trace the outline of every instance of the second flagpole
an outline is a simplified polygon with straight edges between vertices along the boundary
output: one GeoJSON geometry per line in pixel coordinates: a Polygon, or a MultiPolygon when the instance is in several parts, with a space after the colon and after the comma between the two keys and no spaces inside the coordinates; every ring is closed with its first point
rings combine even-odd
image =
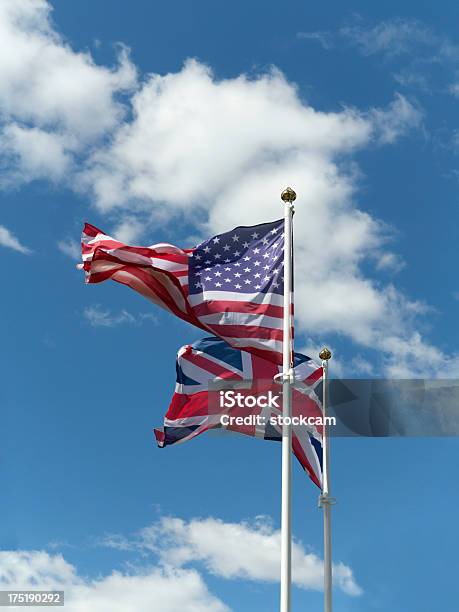
{"type": "Polygon", "coordinates": [[[280,598],[280,612],[291,612],[291,582],[292,578],[291,559],[291,541],[292,537],[291,520],[291,483],[292,429],[290,421],[291,417],[291,386],[293,373],[292,352],[292,317],[291,306],[293,258],[292,223],[296,194],[290,187],[282,191],[281,198],[284,203],[284,287],[283,314],[283,359],[282,378],[283,392],[282,413],[283,417],[282,432],[282,482],[281,505],[281,565],[280,598]]]}
{"type": "Polygon", "coordinates": [[[323,509],[324,523],[324,612],[332,612],[332,554],[331,531],[331,506],[336,502],[330,495],[330,438],[329,425],[327,424],[328,394],[328,363],[332,355],[329,349],[324,347],[318,355],[322,361],[323,373],[323,396],[322,400],[324,424],[323,427],[323,473],[322,492],[320,497],[319,504],[323,509]]]}

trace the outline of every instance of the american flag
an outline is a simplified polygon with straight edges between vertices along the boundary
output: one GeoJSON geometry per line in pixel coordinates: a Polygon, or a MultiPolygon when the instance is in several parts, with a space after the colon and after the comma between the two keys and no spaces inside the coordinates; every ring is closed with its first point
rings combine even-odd
{"type": "Polygon", "coordinates": [[[227,341],[230,345],[250,352],[278,364],[282,363],[283,325],[283,274],[284,220],[247,227],[238,227],[228,232],[218,234],[191,249],[181,249],[165,242],[146,247],[130,246],[114,239],[92,225],[85,224],[82,236],[82,254],[87,283],[96,283],[111,279],[131,287],[155,303],[188,322],[227,341]]]}
{"type": "MultiPolygon", "coordinates": [[[[270,425],[269,416],[281,413],[272,407],[235,408],[220,408],[218,382],[225,388],[233,388],[244,393],[257,396],[267,393],[269,389],[280,395],[281,387],[273,382],[273,377],[282,371],[280,366],[244,351],[237,350],[213,336],[182,347],[178,352],[176,364],[177,380],[174,394],[164,421],[164,426],[154,430],[158,445],[162,447],[187,441],[211,429],[222,428],[262,439],[280,441],[282,437],[281,427],[270,425]],[[223,414],[234,416],[261,415],[265,423],[253,424],[222,424],[220,419],[223,414]]],[[[323,369],[306,356],[294,353],[294,383],[292,387],[292,416],[322,417],[321,397],[323,369]]],[[[299,462],[317,486],[321,487],[322,451],[322,427],[292,425],[292,449],[299,462]]]]}

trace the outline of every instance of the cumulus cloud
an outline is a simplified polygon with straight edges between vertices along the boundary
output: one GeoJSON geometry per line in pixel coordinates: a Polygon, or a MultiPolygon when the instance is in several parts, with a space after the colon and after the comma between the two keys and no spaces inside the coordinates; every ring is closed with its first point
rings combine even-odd
{"type": "Polygon", "coordinates": [[[362,274],[360,267],[364,259],[372,259],[379,269],[400,260],[386,248],[387,229],[382,223],[356,208],[353,201],[359,178],[358,169],[350,163],[340,165],[339,160],[372,143],[392,143],[420,123],[421,112],[399,93],[388,107],[361,112],[347,107],[339,112],[321,113],[303,102],[294,88],[277,69],[253,79],[243,75],[235,79],[217,80],[209,68],[195,61],[188,61],[180,72],[163,76],[155,75],[132,97],[133,120],[121,126],[109,147],[95,151],[82,178],[85,186],[93,192],[97,207],[106,214],[129,209],[128,218],[120,224],[137,237],[140,225],[135,223],[134,208],[139,215],[164,215],[163,202],[168,201],[167,212],[172,217],[180,215],[197,226],[202,235],[240,224],[255,223],[281,215],[278,196],[287,176],[300,195],[295,222],[297,265],[297,319],[299,330],[305,332],[346,334],[357,342],[381,348],[380,340],[388,325],[403,328],[404,308],[411,315],[411,303],[391,287],[380,287],[362,274]]]}
{"type": "Polygon", "coordinates": [[[0,225],[0,246],[3,246],[24,254],[28,254],[31,252],[30,249],[21,244],[20,242],[14,234],[4,226],[0,225]]]}
{"type": "MultiPolygon", "coordinates": [[[[373,279],[368,264],[380,271],[404,265],[388,247],[390,228],[355,205],[361,176],[353,155],[369,147],[391,145],[421,123],[421,110],[400,93],[385,107],[360,110],[346,107],[333,112],[322,112],[312,107],[276,67],[263,74],[218,80],[210,68],[195,60],[188,60],[180,71],[164,75],[150,74],[140,85],[125,48],[120,50],[118,64],[112,68],[97,65],[89,54],[75,51],[52,26],[49,4],[44,0],[4,1],[0,8],[0,33],[6,52],[0,62],[0,104],[3,124],[0,128],[0,153],[7,166],[7,180],[16,181],[49,178],[89,196],[100,213],[115,223],[114,233],[123,240],[138,242],[153,224],[186,223],[190,234],[201,236],[236,225],[261,222],[281,216],[278,194],[290,182],[299,194],[295,222],[297,331],[309,336],[337,333],[384,353],[384,364],[392,360],[391,348],[400,344],[407,348],[407,361],[432,356],[434,347],[420,337],[415,318],[424,312],[419,302],[408,298],[391,285],[373,279]]],[[[380,31],[378,44],[381,49],[390,37],[380,31]]],[[[111,321],[110,313],[97,320],[111,321]]]]}
{"type": "MultiPolygon", "coordinates": [[[[278,582],[280,573],[280,531],[273,528],[269,520],[264,516],[252,522],[229,523],[211,517],[187,521],[173,517],[162,517],[159,522],[142,530],[135,541],[113,536],[105,540],[105,544],[121,550],[147,550],[158,555],[162,564],[168,567],[184,567],[192,563],[200,563],[212,574],[230,580],[240,579],[260,581],[278,582]]],[[[316,590],[323,590],[323,562],[316,554],[306,551],[301,542],[294,540],[292,551],[293,581],[300,588],[316,590]]],[[[360,595],[362,591],[356,582],[351,568],[342,563],[336,563],[333,570],[335,583],[344,593],[353,596],[360,595]]]]}
{"type": "Polygon", "coordinates": [[[84,317],[92,327],[115,327],[124,324],[134,324],[138,325],[147,320],[157,323],[157,319],[155,315],[151,313],[142,313],[135,315],[124,309],[117,314],[113,313],[108,309],[104,309],[100,305],[96,304],[85,308],[83,312],[84,317]]]}
{"type": "MultiPolygon", "coordinates": [[[[380,129],[380,121],[349,108],[340,112],[323,113],[302,102],[295,88],[277,69],[253,79],[243,75],[235,79],[217,80],[208,67],[190,59],[178,73],[163,76],[155,75],[132,97],[133,121],[122,126],[107,149],[98,150],[91,158],[83,178],[86,186],[93,190],[99,209],[105,211],[137,202],[138,206],[159,209],[162,202],[167,201],[171,212],[192,208],[206,212],[215,200],[224,196],[242,179],[260,172],[267,173],[274,167],[285,171],[299,161],[305,169],[312,165],[310,173],[330,171],[330,188],[339,170],[330,163],[339,155],[349,154],[368,144],[380,129]]],[[[406,114],[401,118],[401,96],[395,105],[386,110],[387,121],[395,113],[401,134],[414,124],[409,113],[410,103],[405,101],[406,114]]],[[[245,194],[255,205],[261,196],[257,191],[245,194]]],[[[346,190],[345,176],[336,186],[346,190]]]]}
{"type": "Polygon", "coordinates": [[[0,4],[0,35],[3,50],[0,60],[0,106],[1,110],[0,149],[4,166],[11,168],[14,179],[31,180],[35,178],[62,179],[69,170],[73,153],[114,127],[123,115],[124,108],[115,96],[121,92],[131,89],[136,81],[136,73],[125,48],[120,48],[117,67],[109,68],[96,65],[88,53],[75,52],[53,27],[50,17],[50,4],[44,0],[3,0],[0,4]]]}
{"type": "MultiPolygon", "coordinates": [[[[267,517],[259,517],[251,522],[229,523],[213,518],[184,520],[172,517],[162,517],[154,524],[140,531],[133,540],[120,536],[109,536],[98,542],[99,545],[125,551],[141,553],[142,564],[131,560],[124,569],[94,578],[84,576],[60,554],[41,551],[0,551],[0,587],[4,590],[65,590],[65,608],[70,612],[148,612],[153,604],[156,612],[177,612],[183,610],[191,612],[229,612],[229,608],[209,591],[202,576],[202,571],[229,580],[240,580],[262,582],[278,582],[280,572],[280,532],[274,529],[267,517]],[[154,563],[148,556],[155,557],[154,563]]],[[[316,554],[306,551],[300,541],[293,541],[293,583],[300,588],[320,591],[323,587],[323,562],[316,554]]],[[[363,592],[356,582],[351,567],[338,562],[333,568],[335,585],[349,596],[358,596],[363,592]]]]}
{"type": "Polygon", "coordinates": [[[14,122],[4,127],[0,135],[0,153],[6,166],[10,168],[10,172],[1,177],[1,183],[5,186],[11,185],[19,181],[28,181],[40,178],[44,178],[54,181],[61,180],[70,168],[72,161],[66,147],[66,137],[61,134],[48,132],[39,128],[21,126],[14,122]]]}
{"type": "Polygon", "coordinates": [[[193,570],[152,567],[124,572],[116,571],[107,576],[97,578],[92,580],[79,575],[75,567],[67,562],[61,555],[51,555],[42,551],[1,551],[0,556],[0,587],[5,590],[65,590],[65,609],[70,612],[149,612],[153,609],[159,612],[177,612],[183,610],[191,612],[229,612],[229,608],[222,602],[210,593],[201,576],[193,570]]]}
{"type": "Polygon", "coordinates": [[[113,98],[115,93],[132,87],[135,81],[135,69],[129,60],[125,49],[120,50],[119,65],[113,69],[97,66],[89,54],[75,52],[55,30],[50,22],[50,4],[44,0],[3,0],[0,7],[0,34],[4,49],[0,63],[0,104],[5,115],[23,121],[33,121],[34,125],[47,126],[59,126],[82,137],[90,137],[113,126],[121,116],[122,109],[113,98]]]}
{"type": "Polygon", "coordinates": [[[352,201],[358,182],[358,169],[351,164],[341,166],[338,161],[372,142],[392,143],[420,122],[421,113],[400,94],[386,109],[371,109],[363,114],[351,108],[334,113],[321,113],[301,101],[295,87],[277,70],[253,79],[243,76],[236,79],[216,80],[209,68],[195,61],[189,61],[180,72],[164,76],[154,75],[133,98],[133,121],[122,125],[109,148],[98,150],[92,157],[83,178],[87,188],[92,190],[99,210],[106,213],[136,208],[148,215],[164,214],[163,202],[168,201],[167,211],[172,216],[180,214],[200,227],[202,235],[240,224],[255,223],[281,215],[277,195],[288,177],[300,195],[295,222],[297,241],[297,317],[300,331],[344,333],[356,341],[374,345],[379,336],[373,328],[383,328],[404,317],[399,305],[410,307],[410,303],[391,288],[379,287],[360,272],[360,265],[365,258],[375,259],[375,263],[397,259],[385,251],[386,229],[382,223],[356,208],[352,201]]]}

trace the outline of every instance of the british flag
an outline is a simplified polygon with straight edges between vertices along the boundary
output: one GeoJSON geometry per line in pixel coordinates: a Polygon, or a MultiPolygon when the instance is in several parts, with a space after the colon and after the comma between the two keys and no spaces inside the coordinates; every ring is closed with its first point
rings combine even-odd
{"type": "MultiPolygon", "coordinates": [[[[282,440],[282,428],[270,423],[269,416],[282,411],[270,406],[262,407],[221,409],[219,388],[234,388],[247,394],[258,395],[272,389],[280,395],[280,387],[273,382],[273,378],[283,370],[280,366],[244,351],[237,350],[215,337],[210,337],[182,347],[178,352],[176,364],[177,377],[176,388],[162,427],[154,430],[158,445],[162,447],[187,441],[213,428],[224,428],[251,436],[269,440],[282,440]],[[221,415],[244,416],[264,414],[261,424],[222,424],[221,415]]],[[[294,353],[294,382],[292,390],[292,415],[321,417],[322,368],[306,356],[294,353]]],[[[321,488],[322,452],[322,426],[305,427],[293,425],[292,430],[292,449],[299,462],[317,486],[321,488]]]]}
{"type": "Polygon", "coordinates": [[[218,234],[191,249],[182,249],[164,242],[146,247],[130,246],[114,239],[92,225],[85,224],[82,236],[82,254],[87,283],[96,283],[111,279],[130,287],[175,315],[198,327],[219,337],[238,349],[245,350],[278,364],[282,363],[283,325],[283,274],[284,220],[248,227],[238,227],[228,232],[218,234]]]}

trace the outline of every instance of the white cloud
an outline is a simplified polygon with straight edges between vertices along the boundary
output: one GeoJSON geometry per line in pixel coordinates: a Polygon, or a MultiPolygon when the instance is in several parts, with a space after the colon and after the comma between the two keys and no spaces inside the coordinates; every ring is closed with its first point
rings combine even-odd
{"type": "Polygon", "coordinates": [[[457,378],[459,371],[459,355],[450,350],[444,351],[424,340],[419,332],[413,332],[409,337],[405,338],[389,335],[381,340],[381,348],[385,353],[385,370],[389,378],[422,378],[431,379],[436,377],[445,378],[457,378]]]}
{"type": "Polygon", "coordinates": [[[424,45],[431,46],[436,44],[436,39],[431,30],[418,21],[413,19],[409,19],[395,18],[396,19],[383,21],[372,27],[367,27],[359,23],[341,28],[340,34],[354,44],[358,46],[362,53],[366,55],[372,55],[378,53],[382,53],[392,56],[404,54],[412,52],[414,47],[419,44],[424,45]]]}
{"type": "Polygon", "coordinates": [[[134,315],[124,309],[117,314],[112,313],[109,309],[105,309],[97,304],[85,308],[82,314],[92,327],[115,327],[124,324],[136,324],[138,325],[148,320],[154,323],[158,322],[156,316],[152,313],[142,313],[134,315]]]}
{"type": "Polygon", "coordinates": [[[97,66],[89,54],[75,52],[55,30],[50,21],[50,5],[44,0],[3,0],[0,7],[0,35],[4,51],[0,59],[0,103],[5,114],[18,120],[29,121],[41,126],[58,126],[81,137],[91,137],[113,127],[122,114],[122,109],[114,100],[114,93],[133,87],[135,80],[135,71],[124,50],[120,49],[119,66],[114,69],[97,66]]]}
{"type": "Polygon", "coordinates": [[[459,46],[451,41],[447,36],[438,34],[433,29],[416,19],[402,18],[381,21],[375,25],[370,25],[358,16],[353,24],[344,27],[339,30],[339,35],[356,48],[365,56],[380,55],[389,61],[396,59],[397,63],[396,71],[393,75],[394,79],[402,86],[428,92],[436,91],[443,93],[447,91],[456,96],[459,88],[453,76],[457,73],[459,61],[459,46]]]}
{"type": "Polygon", "coordinates": [[[297,38],[300,39],[313,41],[318,43],[326,50],[332,49],[334,45],[332,36],[330,32],[326,31],[313,31],[309,32],[297,32],[297,38]]]}
{"type": "Polygon", "coordinates": [[[357,374],[362,376],[370,376],[374,374],[374,367],[368,360],[364,358],[360,355],[358,355],[352,359],[351,366],[352,371],[357,374]]]}
{"type": "Polygon", "coordinates": [[[13,234],[4,226],[0,225],[0,245],[14,250],[24,254],[28,254],[31,253],[30,249],[21,244],[17,237],[13,234]]]}
{"type": "Polygon", "coordinates": [[[377,261],[376,264],[377,269],[381,270],[385,270],[394,272],[398,272],[405,267],[405,262],[396,253],[388,252],[384,252],[377,261]]]}
{"type": "Polygon", "coordinates": [[[126,215],[122,215],[112,233],[115,238],[120,241],[128,244],[132,244],[145,232],[145,223],[140,219],[127,214],[126,215]]]}
{"type": "MultiPolygon", "coordinates": [[[[290,182],[299,194],[295,219],[297,332],[312,335],[343,334],[357,343],[384,352],[386,364],[395,356],[389,350],[398,343],[417,348],[409,353],[425,359],[433,353],[431,345],[419,338],[416,319],[423,309],[392,286],[376,282],[363,268],[363,262],[373,263],[375,268],[397,267],[397,256],[387,249],[389,229],[355,204],[361,174],[352,156],[370,146],[392,144],[421,122],[420,110],[398,93],[387,107],[362,110],[344,108],[336,112],[319,112],[303,99],[295,86],[274,68],[265,74],[218,80],[209,67],[190,59],[178,73],[150,75],[141,86],[136,85],[136,73],[123,48],[116,68],[97,66],[89,54],[73,51],[51,25],[48,4],[43,0],[5,1],[0,7],[0,33],[6,51],[0,60],[0,103],[4,125],[0,129],[0,150],[8,166],[10,182],[44,177],[90,195],[99,212],[117,221],[116,234],[124,240],[138,242],[151,224],[187,222],[190,232],[203,235],[239,224],[256,223],[281,216],[278,194],[290,182]],[[133,118],[124,114],[129,102],[133,118]]],[[[380,29],[377,37],[379,49],[386,47],[396,34],[380,29]]],[[[107,313],[97,320],[107,325],[113,315],[107,313]]]]}
{"type": "Polygon", "coordinates": [[[58,241],[57,246],[60,251],[67,256],[73,259],[73,260],[80,261],[82,256],[81,253],[81,244],[74,239],[70,238],[66,238],[65,240],[58,241]]]}
{"type": "Polygon", "coordinates": [[[66,146],[66,139],[62,134],[50,133],[35,127],[29,128],[12,123],[4,127],[0,135],[0,153],[11,172],[2,177],[1,183],[6,186],[22,181],[28,181],[39,178],[46,178],[53,181],[61,180],[70,168],[72,161],[66,146]]]}
{"type": "Polygon", "coordinates": [[[417,109],[404,97],[397,93],[394,100],[387,109],[374,109],[371,111],[374,124],[379,133],[379,139],[382,144],[392,144],[408,131],[408,130],[419,126],[423,114],[417,109]]]}
{"type": "Polygon", "coordinates": [[[200,575],[193,570],[152,567],[125,572],[115,571],[109,575],[92,580],[78,575],[75,567],[70,564],[60,555],[51,555],[42,551],[1,551],[0,556],[0,587],[5,590],[65,590],[65,608],[68,612],[149,612],[153,609],[158,612],[229,612],[229,608],[209,592],[200,575]]]}
{"type": "Polygon", "coordinates": [[[50,18],[51,6],[44,0],[3,0],[0,6],[0,37],[3,51],[0,58],[0,96],[1,122],[5,125],[0,131],[0,152],[4,158],[4,165],[10,167],[14,180],[29,180],[46,177],[54,180],[64,178],[70,167],[72,154],[113,128],[123,115],[124,108],[116,99],[116,94],[133,88],[137,76],[125,49],[120,47],[117,66],[112,69],[96,65],[89,54],[74,52],[53,27],[50,18]]]}
{"type": "MultiPolygon", "coordinates": [[[[65,609],[72,612],[146,612],[153,608],[158,612],[229,612],[229,608],[209,591],[199,571],[190,564],[200,565],[204,571],[225,579],[276,583],[279,579],[280,549],[280,531],[274,530],[267,517],[259,517],[254,522],[228,523],[213,518],[185,520],[163,516],[156,523],[140,532],[133,541],[120,536],[109,536],[97,544],[121,550],[142,553],[142,564],[130,561],[124,570],[113,571],[107,575],[91,579],[83,575],[60,554],[41,551],[0,551],[0,588],[4,590],[65,590],[65,609]],[[147,556],[150,553],[158,558],[154,565],[147,556]]],[[[306,551],[301,542],[293,541],[293,582],[300,588],[320,591],[323,587],[323,563],[316,554],[306,551]]],[[[363,592],[355,581],[352,570],[342,562],[334,565],[334,584],[349,596],[358,596],[363,592]]]]}
{"type": "MultiPolygon", "coordinates": [[[[214,200],[227,192],[247,174],[284,163],[300,154],[314,162],[327,161],[335,155],[353,151],[369,141],[372,129],[371,122],[352,110],[336,113],[320,113],[301,102],[295,88],[276,70],[253,80],[243,75],[235,79],[219,81],[214,78],[209,68],[195,61],[188,61],[180,72],[164,76],[154,75],[132,99],[135,120],[122,126],[108,150],[99,150],[89,161],[90,168],[84,176],[86,185],[93,189],[100,210],[107,211],[134,202],[158,210],[166,200],[170,214],[184,208],[204,213],[214,200]]],[[[246,196],[255,199],[253,193],[246,196]]]]}
{"type": "MultiPolygon", "coordinates": [[[[226,229],[233,225],[255,223],[282,215],[278,197],[287,177],[299,194],[295,220],[297,275],[297,319],[299,330],[309,334],[344,333],[357,342],[381,348],[381,330],[396,323],[403,331],[404,307],[411,314],[410,302],[390,287],[379,287],[360,272],[360,264],[369,257],[379,267],[397,259],[386,252],[387,229],[382,223],[356,208],[352,201],[359,179],[358,168],[337,161],[372,142],[391,143],[419,124],[421,113],[399,93],[387,108],[360,113],[352,108],[333,113],[320,113],[301,101],[295,88],[276,70],[253,79],[244,76],[222,81],[215,79],[209,68],[195,61],[188,61],[180,72],[164,76],[154,75],[133,98],[134,120],[122,126],[107,149],[99,149],[92,157],[82,180],[93,191],[98,209],[105,213],[129,211],[127,224],[129,232],[135,218],[132,210],[163,218],[165,210],[171,217],[180,214],[199,227],[202,234],[226,229]]],[[[134,227],[135,237],[139,226],[138,222],[134,227]]]]}
{"type": "MultiPolygon", "coordinates": [[[[212,574],[231,580],[240,579],[275,582],[279,581],[280,569],[280,531],[274,529],[267,517],[260,517],[254,522],[226,523],[215,518],[193,519],[187,522],[179,518],[169,517],[162,517],[159,522],[141,531],[137,540],[133,541],[113,536],[105,540],[105,544],[121,550],[137,549],[150,551],[158,555],[162,563],[167,567],[183,567],[191,563],[201,563],[212,574]]],[[[293,581],[297,586],[306,589],[319,590],[323,589],[323,562],[316,554],[306,551],[301,542],[294,540],[292,551],[293,581]]],[[[343,563],[338,563],[333,567],[335,584],[344,592],[353,596],[360,595],[362,591],[355,581],[352,570],[343,563]]]]}
{"type": "Polygon", "coordinates": [[[134,316],[124,309],[118,314],[112,314],[109,309],[102,309],[100,305],[93,305],[85,308],[83,315],[92,327],[113,327],[125,323],[134,323],[135,319],[134,316]]]}
{"type": "Polygon", "coordinates": [[[152,77],[133,98],[134,119],[121,127],[109,148],[95,153],[83,178],[85,185],[93,191],[99,210],[106,213],[129,208],[131,223],[133,206],[149,215],[181,214],[194,223],[201,218],[201,233],[223,230],[237,224],[255,223],[280,216],[281,210],[277,196],[288,178],[299,194],[295,223],[297,240],[297,320],[301,331],[320,333],[332,331],[349,335],[354,341],[374,344],[379,336],[373,330],[404,317],[399,305],[410,307],[410,303],[391,288],[380,288],[360,272],[360,264],[366,257],[382,265],[387,231],[383,224],[357,209],[351,202],[359,180],[358,169],[352,165],[339,164],[338,160],[373,142],[393,143],[408,130],[419,125],[421,113],[398,93],[389,107],[360,113],[353,109],[345,109],[338,113],[320,113],[301,101],[295,88],[276,70],[254,79],[243,76],[236,79],[217,81],[208,68],[190,60],[179,73],[152,77]]]}
{"type": "Polygon", "coordinates": [[[423,74],[409,65],[401,68],[392,75],[396,82],[400,84],[401,86],[412,89],[412,88],[420,90],[424,92],[431,92],[432,89],[429,83],[430,75],[423,74]]]}

